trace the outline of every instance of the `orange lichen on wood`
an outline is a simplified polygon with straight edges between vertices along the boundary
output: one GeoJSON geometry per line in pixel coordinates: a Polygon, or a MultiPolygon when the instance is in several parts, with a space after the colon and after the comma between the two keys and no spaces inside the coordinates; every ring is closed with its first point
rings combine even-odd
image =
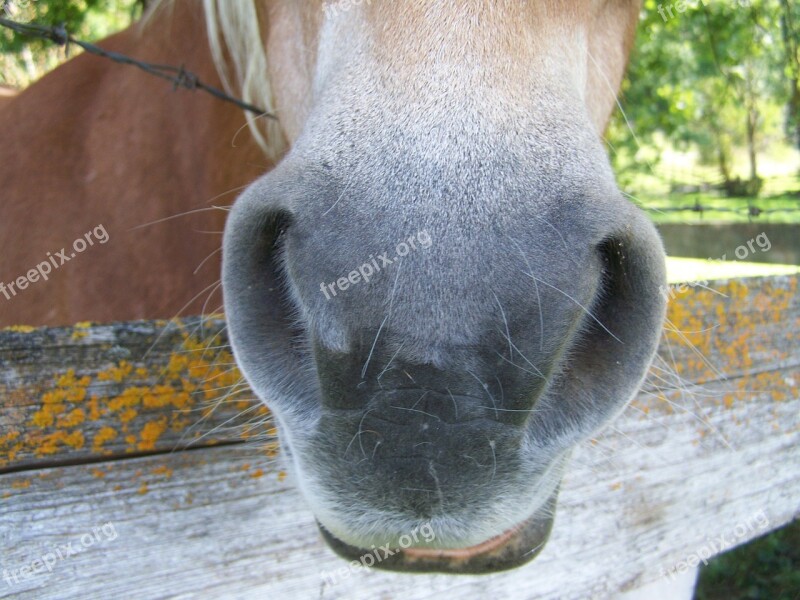
{"type": "MultiPolygon", "coordinates": [[[[62,454],[79,458],[172,450],[180,443],[219,444],[221,436],[209,433],[237,416],[253,423],[236,433],[236,439],[259,439],[268,458],[278,453],[277,433],[267,417],[270,411],[256,399],[237,393],[246,390],[230,351],[224,348],[223,324],[191,318],[185,323],[145,323],[98,326],[87,324],[69,330],[36,330],[26,327],[0,331],[0,346],[4,338],[14,357],[22,356],[14,384],[0,384],[0,469],[62,454]],[[202,339],[193,333],[198,331],[207,331],[202,339]]],[[[745,403],[766,400],[777,404],[796,397],[800,375],[786,367],[796,363],[800,337],[797,276],[710,283],[711,290],[695,287],[668,303],[668,320],[648,391],[638,397],[632,407],[647,419],[660,413],[691,412],[703,418],[705,410],[727,410],[734,414],[745,403]]]]}
{"type": "Polygon", "coordinates": [[[745,404],[771,402],[778,403],[797,397],[797,379],[787,375],[786,364],[797,364],[800,345],[800,303],[797,296],[798,276],[713,282],[705,289],[694,287],[669,302],[667,320],[658,357],[653,365],[645,391],[632,406],[645,419],[657,413],[668,415],[681,412],[703,423],[712,412],[730,411],[730,424],[743,427],[737,416],[745,404]]]}
{"type": "Polygon", "coordinates": [[[710,289],[696,289],[669,303],[665,333],[665,349],[691,348],[691,354],[671,365],[678,374],[691,381],[706,381],[719,379],[720,375],[748,371],[754,367],[754,357],[758,355],[759,363],[766,357],[777,361],[787,357],[793,344],[798,340],[798,327],[784,327],[777,333],[787,336],[784,343],[770,335],[767,339],[759,333],[791,320],[791,309],[796,310],[797,277],[781,278],[781,285],[770,279],[733,280],[710,289]]]}
{"type": "Polygon", "coordinates": [[[99,372],[97,375],[98,381],[111,381],[119,383],[123,382],[131,373],[133,370],[133,365],[125,361],[121,361],[118,365],[110,367],[104,371],[99,372]]]}
{"type": "MultiPolygon", "coordinates": [[[[0,398],[7,411],[0,411],[0,469],[16,462],[48,457],[59,453],[102,454],[126,453],[159,450],[162,446],[170,450],[185,436],[187,443],[202,436],[217,424],[232,419],[233,404],[219,406],[219,402],[242,380],[230,351],[207,348],[221,343],[192,337],[178,324],[180,343],[175,342],[173,351],[137,361],[129,358],[106,362],[102,367],[92,369],[89,362],[82,368],[74,364],[53,375],[49,383],[44,379],[12,389],[0,385],[0,398]],[[202,422],[207,428],[194,427],[202,422]],[[209,421],[200,421],[204,414],[209,421]]],[[[108,333],[97,336],[89,323],[76,329],[88,335],[71,338],[72,329],[63,334],[71,340],[67,348],[79,355],[75,348],[85,344],[95,354],[118,352],[115,348],[96,339],[107,339],[108,333]]],[[[50,331],[30,328],[12,328],[17,341],[21,334],[39,340],[50,331]]],[[[52,347],[57,361],[62,351],[56,341],[52,347]]],[[[218,439],[208,435],[203,444],[219,443],[218,439]]],[[[267,407],[260,407],[259,414],[267,416],[267,407]]]]}
{"type": "Polygon", "coordinates": [[[167,428],[167,417],[164,417],[156,421],[151,421],[145,424],[140,434],[140,440],[138,444],[138,449],[142,451],[147,451],[155,449],[156,443],[167,428]]]}
{"type": "Polygon", "coordinates": [[[153,469],[153,474],[158,475],[162,475],[167,478],[171,477],[173,474],[173,470],[165,465],[161,465],[153,469]]]}
{"type": "Polygon", "coordinates": [[[65,428],[78,426],[84,422],[86,417],[84,410],[81,408],[76,408],[67,414],[59,417],[56,424],[58,428],[65,428]]]}
{"type": "Polygon", "coordinates": [[[23,326],[11,326],[3,328],[2,330],[5,331],[21,333],[28,333],[32,332],[36,330],[34,327],[21,325],[23,326]]]}
{"type": "Polygon", "coordinates": [[[117,431],[110,427],[106,426],[103,427],[95,434],[93,442],[93,448],[96,452],[102,450],[105,443],[114,440],[118,435],[117,431]]]}
{"type": "Polygon", "coordinates": [[[40,438],[40,442],[36,450],[38,456],[43,456],[55,454],[60,451],[62,446],[64,446],[75,449],[83,449],[85,441],[83,431],[77,430],[68,433],[62,430],[51,433],[40,438]]]}

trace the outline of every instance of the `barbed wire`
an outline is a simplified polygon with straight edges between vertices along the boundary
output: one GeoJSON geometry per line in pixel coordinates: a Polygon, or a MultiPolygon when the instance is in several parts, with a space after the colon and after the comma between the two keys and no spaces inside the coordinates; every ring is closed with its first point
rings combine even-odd
{"type": "Polygon", "coordinates": [[[197,75],[181,66],[162,65],[140,61],[126,55],[104,49],[91,43],[85,42],[74,37],[68,32],[64,24],[53,26],[46,26],[33,23],[21,23],[0,17],[0,25],[9,29],[20,35],[43,39],[65,47],[67,52],[71,43],[94,55],[111,60],[117,63],[134,66],[147,73],[173,83],[174,89],[179,87],[192,91],[199,90],[207,93],[223,101],[231,103],[244,110],[255,114],[259,117],[277,120],[276,116],[254,105],[229,95],[222,90],[203,82],[197,75]]]}
{"type": "Polygon", "coordinates": [[[649,206],[643,203],[639,203],[640,208],[648,212],[663,213],[693,212],[701,215],[706,212],[714,212],[736,214],[752,218],[777,213],[795,213],[800,212],[800,205],[796,207],[761,208],[753,205],[737,208],[702,205],[698,203],[692,205],[659,207],[655,206],[649,206]]]}
{"type": "MultiPolygon", "coordinates": [[[[53,26],[46,26],[33,23],[22,23],[0,17],[0,24],[18,34],[50,41],[64,47],[69,53],[69,45],[73,44],[94,55],[111,60],[117,63],[136,67],[149,74],[173,83],[175,90],[179,87],[193,91],[198,90],[203,91],[223,101],[231,103],[246,111],[253,113],[260,117],[277,120],[276,116],[256,106],[234,97],[215,87],[205,83],[195,74],[181,66],[162,65],[140,61],[126,55],[104,49],[90,43],[77,39],[68,32],[64,24],[53,26]]],[[[659,207],[646,205],[639,200],[640,207],[648,212],[663,213],[693,212],[701,215],[706,212],[731,213],[753,218],[774,213],[793,213],[800,212],[800,200],[798,207],[786,207],[765,209],[752,205],[739,208],[721,207],[702,205],[698,202],[692,205],[659,207]]]]}

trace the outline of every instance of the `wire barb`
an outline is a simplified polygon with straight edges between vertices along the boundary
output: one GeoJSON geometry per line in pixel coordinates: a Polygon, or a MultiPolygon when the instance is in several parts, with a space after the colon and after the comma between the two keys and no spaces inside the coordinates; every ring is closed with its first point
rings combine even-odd
{"type": "Polygon", "coordinates": [[[697,203],[692,205],[655,207],[640,203],[639,205],[641,209],[650,212],[666,214],[667,213],[692,212],[702,214],[710,211],[724,213],[736,214],[752,218],[777,213],[793,213],[800,212],[800,207],[784,207],[769,209],[760,208],[756,206],[752,205],[746,207],[736,208],[717,206],[708,206],[697,203]]]}
{"type": "Polygon", "coordinates": [[[244,110],[255,114],[259,117],[277,120],[276,116],[256,106],[234,97],[215,87],[202,82],[196,74],[185,69],[183,65],[179,67],[155,64],[139,61],[131,57],[104,49],[93,44],[79,40],[71,35],[64,24],[52,26],[45,26],[33,23],[20,23],[0,16],[0,25],[9,29],[20,35],[47,40],[65,48],[68,55],[70,44],[74,44],[91,54],[111,60],[120,64],[134,66],[145,72],[173,83],[173,89],[183,88],[191,91],[200,90],[209,94],[223,101],[231,103],[244,110]]]}

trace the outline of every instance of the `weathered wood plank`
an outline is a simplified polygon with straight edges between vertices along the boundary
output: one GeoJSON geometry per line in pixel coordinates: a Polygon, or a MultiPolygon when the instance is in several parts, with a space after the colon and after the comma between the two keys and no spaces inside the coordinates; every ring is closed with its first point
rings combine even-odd
{"type": "Polygon", "coordinates": [[[703,288],[697,285],[673,286],[666,293],[669,302],[665,335],[659,350],[660,361],[656,363],[656,367],[668,365],[685,381],[706,382],[720,379],[723,374],[731,377],[778,368],[782,366],[800,364],[800,296],[798,292],[798,276],[766,277],[705,282],[703,288]]]}
{"type": "Polygon", "coordinates": [[[206,446],[228,438],[213,434],[199,441],[200,450],[131,459],[137,453],[171,451],[182,437],[195,438],[226,422],[249,405],[221,404],[195,432],[186,411],[213,407],[227,387],[238,382],[219,321],[206,321],[200,336],[198,319],[169,325],[142,323],[58,330],[6,331],[0,334],[0,457],[19,472],[0,475],[0,546],[2,553],[0,597],[60,598],[129,595],[147,598],[210,596],[261,597],[265,595],[335,598],[386,597],[422,598],[448,591],[530,598],[605,597],[620,589],[633,589],[655,579],[783,524],[800,513],[800,357],[797,277],[719,282],[677,294],[670,304],[670,324],[647,387],[606,434],[579,447],[564,483],[553,537],[542,555],[522,569],[485,578],[435,576],[413,577],[377,572],[357,572],[333,585],[321,576],[344,565],[325,548],[301,499],[263,447],[252,443],[215,448],[206,446]],[[104,426],[126,435],[88,447],[104,426]],[[148,424],[168,423],[160,435],[148,435],[148,424]],[[85,551],[59,558],[70,544],[85,551]],[[77,431],[84,444],[64,443],[77,431]],[[581,565],[565,577],[564,565],[581,565]],[[96,464],[70,464],[87,459],[102,460],[96,464]]]}
{"type": "MultiPolygon", "coordinates": [[[[119,597],[156,598],[226,597],[247,598],[430,598],[445,592],[481,597],[585,599],[610,597],[619,590],[632,589],[715,553],[724,545],[742,543],[798,516],[800,507],[800,398],[794,385],[788,399],[774,399],[768,389],[727,405],[722,399],[702,405],[702,422],[684,410],[661,410],[664,402],[645,393],[602,436],[577,448],[563,486],[553,536],[542,554],[532,563],[514,571],[486,577],[456,576],[415,576],[359,570],[333,584],[322,576],[347,565],[324,547],[308,511],[291,481],[282,479],[277,462],[243,446],[230,446],[0,476],[0,543],[3,567],[12,581],[0,580],[0,598],[54,598],[119,597]],[[43,557],[68,544],[82,545],[81,538],[107,523],[113,524],[114,540],[99,530],[93,542],[81,552],[55,561],[48,572],[43,557]],[[23,577],[20,570],[35,564],[41,572],[23,577]]],[[[775,381],[798,376],[795,368],[776,372],[775,381]]],[[[677,403],[680,390],[667,395],[677,403]]],[[[696,388],[683,394],[710,392],[696,388]]]]}
{"type": "Polygon", "coordinates": [[[268,412],[242,384],[224,335],[224,321],[194,318],[181,321],[125,323],[111,325],[45,329],[13,328],[0,331],[0,471],[134,454],[170,451],[191,444],[211,445],[230,439],[240,440],[253,433],[269,431],[269,426],[238,429],[232,425],[254,420],[261,423],[268,412]]]}
{"type": "MultiPolygon", "coordinates": [[[[211,445],[224,441],[237,441],[271,431],[266,411],[239,382],[240,377],[227,346],[223,322],[218,319],[191,319],[168,323],[139,323],[78,327],[70,329],[0,330],[0,470],[34,468],[57,462],[63,464],[126,455],[169,451],[187,444],[211,445]],[[254,419],[258,428],[231,426],[254,419]]],[[[711,282],[703,286],[670,289],[669,323],[646,389],[653,391],[684,387],[690,382],[712,382],[726,377],[737,378],[742,388],[728,391],[725,401],[729,403],[752,390],[775,384],[766,374],[754,382],[742,377],[800,364],[800,300],[797,275],[770,278],[711,282]]],[[[264,452],[275,453],[275,444],[267,435],[264,452]]]]}

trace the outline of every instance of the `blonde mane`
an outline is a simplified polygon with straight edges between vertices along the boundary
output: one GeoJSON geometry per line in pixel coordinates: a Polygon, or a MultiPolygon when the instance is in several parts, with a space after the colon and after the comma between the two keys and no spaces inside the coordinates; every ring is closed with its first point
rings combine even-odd
{"type": "MultiPolygon", "coordinates": [[[[203,0],[203,4],[209,47],[223,85],[228,93],[241,97],[244,101],[262,108],[271,114],[275,114],[274,97],[269,77],[265,41],[261,26],[262,20],[254,0],[203,0]]],[[[257,143],[271,160],[277,159],[284,150],[283,135],[276,120],[260,117],[245,110],[248,125],[257,143]]],[[[144,24],[155,17],[156,13],[171,6],[175,0],[157,0],[144,18],[144,24]]]]}

